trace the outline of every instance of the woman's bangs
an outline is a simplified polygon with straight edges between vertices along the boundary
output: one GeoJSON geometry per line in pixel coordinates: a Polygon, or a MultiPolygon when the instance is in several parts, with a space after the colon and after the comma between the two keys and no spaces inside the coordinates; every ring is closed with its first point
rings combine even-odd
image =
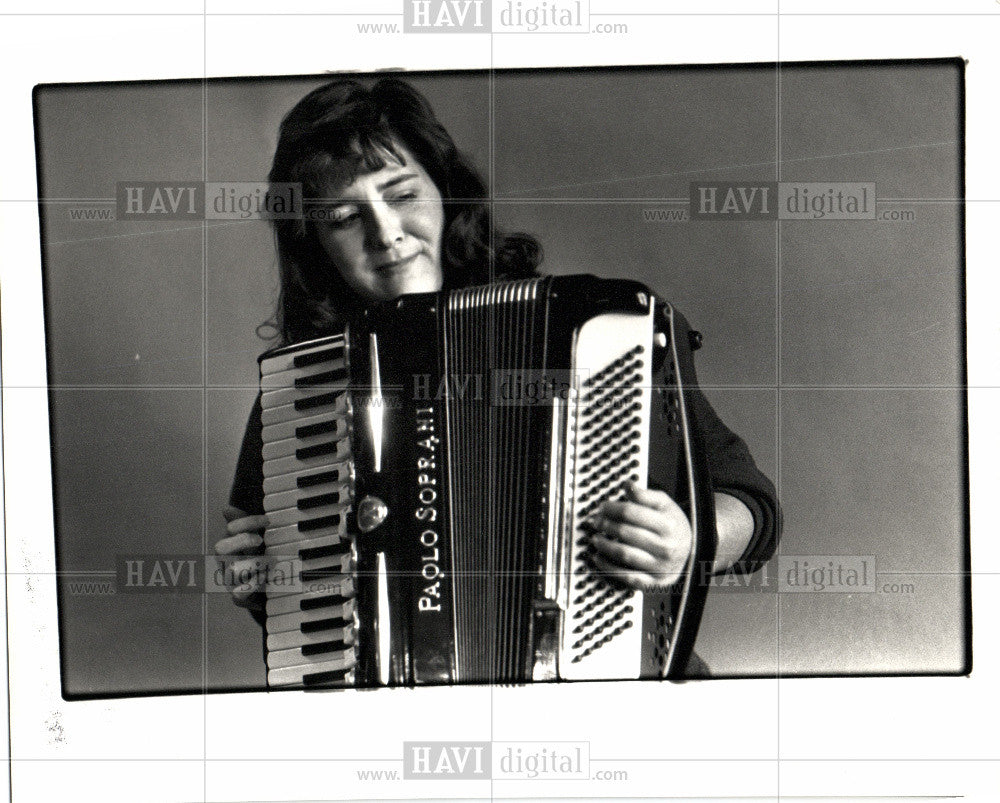
{"type": "Polygon", "coordinates": [[[382,170],[391,159],[402,166],[406,162],[389,130],[380,128],[358,134],[347,147],[341,149],[317,151],[298,165],[298,180],[302,183],[304,197],[315,198],[335,197],[344,188],[352,184],[360,174],[382,170]]]}

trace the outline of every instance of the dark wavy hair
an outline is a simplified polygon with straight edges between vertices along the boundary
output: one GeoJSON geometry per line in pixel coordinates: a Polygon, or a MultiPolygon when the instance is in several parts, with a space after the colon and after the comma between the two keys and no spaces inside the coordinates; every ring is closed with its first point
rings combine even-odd
{"type": "MultiPolygon", "coordinates": [[[[283,119],[269,177],[271,194],[280,194],[279,183],[301,183],[306,208],[311,200],[328,196],[332,187],[348,185],[362,172],[384,168],[387,154],[405,164],[397,146],[401,143],[419,162],[441,192],[444,210],[441,256],[445,289],[533,275],[541,261],[541,249],[533,236],[517,233],[504,234],[494,227],[488,203],[486,185],[437,118],[427,100],[409,84],[394,78],[385,78],[369,86],[354,79],[337,80],[309,92],[283,119]]],[[[308,219],[272,219],[279,262],[280,294],[274,318],[265,327],[273,329],[283,345],[321,335],[337,326],[365,303],[345,282],[320,245],[308,219]]]]}

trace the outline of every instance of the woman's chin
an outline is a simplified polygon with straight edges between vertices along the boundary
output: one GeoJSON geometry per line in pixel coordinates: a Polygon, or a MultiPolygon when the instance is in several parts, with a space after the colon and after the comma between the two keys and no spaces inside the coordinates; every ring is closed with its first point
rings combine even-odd
{"type": "Polygon", "coordinates": [[[418,266],[414,265],[398,271],[390,270],[381,274],[379,285],[376,291],[380,298],[391,299],[403,295],[419,293],[434,292],[441,289],[442,281],[439,272],[432,270],[419,270],[418,266]]]}

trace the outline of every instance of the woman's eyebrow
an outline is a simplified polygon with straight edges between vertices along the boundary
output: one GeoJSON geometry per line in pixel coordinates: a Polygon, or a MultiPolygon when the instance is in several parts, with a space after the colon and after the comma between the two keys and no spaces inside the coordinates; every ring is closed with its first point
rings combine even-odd
{"type": "Polygon", "coordinates": [[[401,183],[410,179],[417,178],[417,174],[410,172],[400,174],[377,185],[378,191],[383,191],[397,184],[401,183]]]}

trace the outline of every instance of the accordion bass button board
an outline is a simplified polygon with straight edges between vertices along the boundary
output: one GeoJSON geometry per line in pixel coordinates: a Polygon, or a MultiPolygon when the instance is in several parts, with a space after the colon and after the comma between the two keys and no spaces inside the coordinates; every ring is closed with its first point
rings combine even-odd
{"type": "Polygon", "coordinates": [[[260,359],[267,561],[267,678],[271,687],[324,687],[659,678],[681,675],[697,630],[707,584],[692,567],[711,564],[715,539],[711,489],[688,396],[693,369],[686,330],[675,333],[675,315],[639,283],[579,276],[541,278],[411,296],[369,310],[335,335],[270,351],[260,359]],[[692,554],[685,575],[671,588],[638,592],[602,575],[593,565],[588,520],[609,499],[623,498],[629,482],[644,486],[653,480],[683,506],[693,526],[692,554]]]}

